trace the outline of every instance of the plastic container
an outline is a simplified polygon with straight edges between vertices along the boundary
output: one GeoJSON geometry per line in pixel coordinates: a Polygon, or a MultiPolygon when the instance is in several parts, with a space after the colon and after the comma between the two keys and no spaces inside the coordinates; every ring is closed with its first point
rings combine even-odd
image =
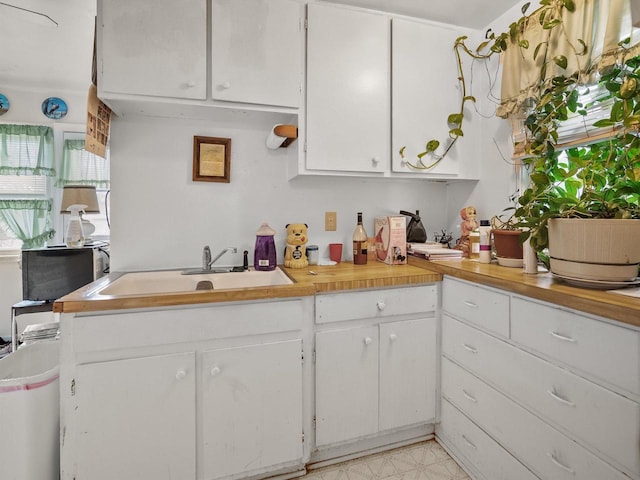
{"type": "Polygon", "coordinates": [[[0,360],[0,423],[2,430],[0,437],[0,477],[4,480],[59,480],[59,474],[59,341],[39,341],[22,347],[0,360]]]}
{"type": "Polygon", "coordinates": [[[306,251],[309,265],[317,265],[319,260],[319,247],[316,245],[309,245],[306,247],[306,251]]]}
{"type": "Polygon", "coordinates": [[[478,229],[476,229],[469,233],[469,241],[470,245],[469,250],[469,258],[478,260],[480,255],[480,233],[478,229]]]}
{"type": "Polygon", "coordinates": [[[487,264],[491,262],[491,228],[489,220],[481,220],[479,228],[479,262],[487,264]]]}
{"type": "Polygon", "coordinates": [[[67,210],[71,212],[65,236],[65,242],[68,248],[82,248],[85,243],[85,238],[80,212],[87,206],[85,205],[74,204],[69,206],[67,210]]]}
{"type": "Polygon", "coordinates": [[[270,271],[275,269],[277,265],[277,258],[274,238],[275,232],[267,223],[263,223],[256,233],[256,239],[254,251],[254,269],[261,271],[270,271]]]}

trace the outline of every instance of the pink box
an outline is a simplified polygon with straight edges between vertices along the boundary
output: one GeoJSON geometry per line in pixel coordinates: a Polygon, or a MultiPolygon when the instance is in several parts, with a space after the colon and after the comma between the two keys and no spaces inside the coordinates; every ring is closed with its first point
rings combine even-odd
{"type": "Polygon", "coordinates": [[[376,251],[376,255],[378,260],[391,265],[398,264],[406,264],[406,216],[388,216],[376,218],[374,224],[376,251]]]}

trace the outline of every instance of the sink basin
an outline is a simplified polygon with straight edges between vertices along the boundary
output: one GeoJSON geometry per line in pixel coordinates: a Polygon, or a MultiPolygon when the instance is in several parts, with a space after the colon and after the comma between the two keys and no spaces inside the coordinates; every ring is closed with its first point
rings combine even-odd
{"type": "Polygon", "coordinates": [[[185,292],[206,291],[211,290],[210,285],[212,285],[214,290],[239,289],[244,288],[272,286],[292,284],[293,282],[279,267],[272,271],[262,271],[250,270],[242,272],[216,273],[189,275],[182,275],[181,271],[155,271],[126,273],[96,293],[100,295],[120,296],[127,295],[144,295],[185,292]]]}

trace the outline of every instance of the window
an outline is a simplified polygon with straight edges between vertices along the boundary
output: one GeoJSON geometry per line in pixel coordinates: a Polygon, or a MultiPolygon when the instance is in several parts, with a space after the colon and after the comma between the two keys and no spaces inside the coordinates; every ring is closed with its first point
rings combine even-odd
{"type": "Polygon", "coordinates": [[[41,246],[55,235],[51,219],[52,201],[47,194],[48,178],[56,174],[53,165],[53,131],[49,126],[0,124],[0,227],[3,231],[3,235],[21,240],[25,249],[41,246]]]}
{"type": "Polygon", "coordinates": [[[95,186],[100,208],[100,214],[85,214],[84,217],[94,225],[95,231],[91,234],[91,238],[105,240],[110,236],[108,221],[109,205],[108,201],[110,182],[110,166],[108,150],[105,159],[85,150],[84,134],[65,132],[64,137],[63,156],[57,181],[56,186],[61,188],[67,185],[90,185],[95,186]]]}

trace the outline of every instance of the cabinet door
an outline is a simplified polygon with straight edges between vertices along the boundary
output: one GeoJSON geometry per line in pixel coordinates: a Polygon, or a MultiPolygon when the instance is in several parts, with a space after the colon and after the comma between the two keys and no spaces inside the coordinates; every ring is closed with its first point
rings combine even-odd
{"type": "Polygon", "coordinates": [[[383,173],[389,171],[390,125],[389,56],[390,52],[389,19],[383,15],[322,4],[308,4],[307,61],[307,137],[306,168],[313,170],[322,170],[383,173]]]}
{"type": "Polygon", "coordinates": [[[436,382],[436,318],[421,319],[390,323],[380,325],[380,384],[379,429],[384,430],[426,422],[435,418],[436,382]]]}
{"type": "Polygon", "coordinates": [[[195,444],[196,437],[195,420],[195,353],[184,353],[171,355],[131,359],[81,365],[77,369],[75,384],[77,403],[77,423],[80,427],[76,445],[76,473],[73,477],[78,480],[149,479],[194,479],[196,475],[195,444]]]}
{"type": "Polygon", "coordinates": [[[227,477],[233,475],[265,472],[269,467],[302,459],[302,343],[300,339],[281,342],[208,351],[203,354],[201,378],[202,384],[203,477],[209,479],[227,477]]]}
{"type": "Polygon", "coordinates": [[[98,7],[99,25],[98,47],[101,61],[99,67],[101,75],[99,86],[101,94],[118,93],[190,99],[206,99],[206,49],[207,33],[206,0],[183,0],[179,2],[168,0],[101,0],[98,7]]]}
{"type": "MultiPolygon", "coordinates": [[[[455,175],[460,173],[462,161],[465,157],[461,147],[472,140],[466,137],[461,138],[442,161],[435,168],[428,170],[417,170],[408,166],[399,154],[400,149],[404,146],[406,159],[415,164],[417,160],[416,155],[425,150],[426,142],[436,138],[442,143],[437,152],[442,153],[449,138],[447,116],[451,113],[458,111],[461,98],[455,54],[453,50],[455,39],[463,34],[448,27],[394,18],[392,24],[392,106],[392,171],[419,174],[440,174],[455,175]]],[[[423,157],[423,162],[427,165],[434,161],[430,155],[423,157]]]]}
{"type": "Polygon", "coordinates": [[[299,107],[301,98],[303,30],[303,5],[295,0],[213,0],[212,9],[212,98],[220,100],[293,107],[299,107]]]}
{"type": "Polygon", "coordinates": [[[321,332],[316,334],[316,446],[322,446],[353,439],[378,432],[378,326],[321,332]]]}

